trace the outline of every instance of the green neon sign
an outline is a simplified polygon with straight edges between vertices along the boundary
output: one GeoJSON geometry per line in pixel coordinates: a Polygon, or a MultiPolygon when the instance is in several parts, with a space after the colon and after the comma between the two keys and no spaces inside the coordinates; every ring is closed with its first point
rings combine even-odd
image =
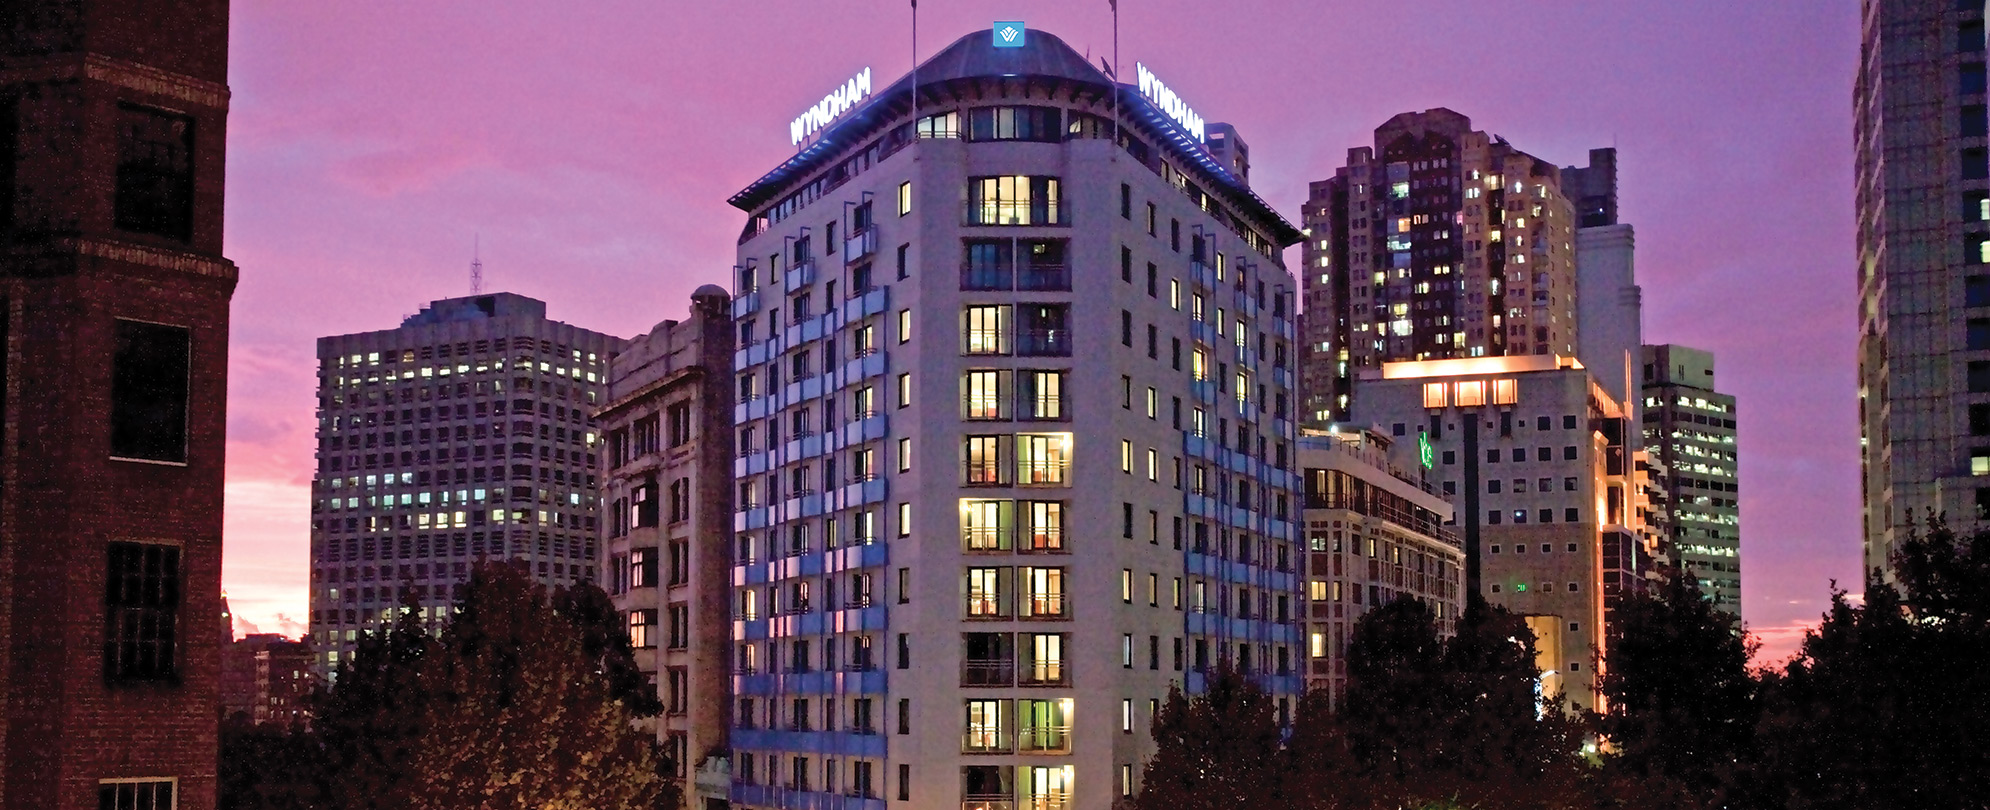
{"type": "Polygon", "coordinates": [[[1434,465],[1434,449],[1430,443],[1427,433],[1419,432],[1418,437],[1418,444],[1419,456],[1423,467],[1430,470],[1434,465]]]}

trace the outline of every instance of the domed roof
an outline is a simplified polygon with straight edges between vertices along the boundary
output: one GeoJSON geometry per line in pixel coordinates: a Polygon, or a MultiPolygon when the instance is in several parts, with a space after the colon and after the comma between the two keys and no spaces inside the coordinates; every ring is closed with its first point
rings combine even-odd
{"type": "Polygon", "coordinates": [[[701,286],[692,293],[692,298],[696,299],[716,296],[722,298],[730,299],[730,294],[722,287],[716,284],[712,284],[708,283],[701,286]]]}

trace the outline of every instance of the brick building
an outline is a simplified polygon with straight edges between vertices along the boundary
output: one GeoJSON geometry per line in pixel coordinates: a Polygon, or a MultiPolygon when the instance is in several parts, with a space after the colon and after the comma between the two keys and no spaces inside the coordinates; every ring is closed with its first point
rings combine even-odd
{"type": "Polygon", "coordinates": [[[229,303],[238,275],[222,250],[228,4],[222,0],[137,5],[90,0],[13,0],[0,6],[0,700],[0,808],[210,808],[214,805],[222,525],[224,417],[229,303]]]}

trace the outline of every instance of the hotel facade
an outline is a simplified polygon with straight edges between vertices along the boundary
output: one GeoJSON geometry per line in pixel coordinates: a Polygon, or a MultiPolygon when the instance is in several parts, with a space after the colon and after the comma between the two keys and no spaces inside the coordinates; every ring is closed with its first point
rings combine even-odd
{"type": "Polygon", "coordinates": [[[1204,143],[1201,122],[1142,68],[1140,85],[1119,85],[1054,36],[1033,30],[1004,48],[986,31],[960,39],[817,134],[797,155],[731,199],[749,217],[737,249],[733,559],[732,804],[743,807],[1106,808],[1137,789],[1155,711],[1173,684],[1195,692],[1220,659],[1248,669],[1288,714],[1302,687],[1301,550],[1294,545],[1303,489],[1296,473],[1294,281],[1281,265],[1280,251],[1301,236],[1204,143]]]}

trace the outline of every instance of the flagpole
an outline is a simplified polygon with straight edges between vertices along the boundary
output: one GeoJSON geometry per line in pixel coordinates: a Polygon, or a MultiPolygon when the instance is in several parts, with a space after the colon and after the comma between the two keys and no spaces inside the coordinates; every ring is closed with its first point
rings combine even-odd
{"type": "Polygon", "coordinates": [[[1112,35],[1113,57],[1112,81],[1114,124],[1113,150],[1112,154],[1115,161],[1120,147],[1120,119],[1119,98],[1121,90],[1117,75],[1120,68],[1118,46],[1117,0],[1109,0],[1112,13],[1112,35]]]}
{"type": "Polygon", "coordinates": [[[916,138],[917,115],[918,73],[917,26],[917,0],[910,0],[912,18],[911,22],[912,32],[912,62],[911,109],[913,114],[916,138]]]}

